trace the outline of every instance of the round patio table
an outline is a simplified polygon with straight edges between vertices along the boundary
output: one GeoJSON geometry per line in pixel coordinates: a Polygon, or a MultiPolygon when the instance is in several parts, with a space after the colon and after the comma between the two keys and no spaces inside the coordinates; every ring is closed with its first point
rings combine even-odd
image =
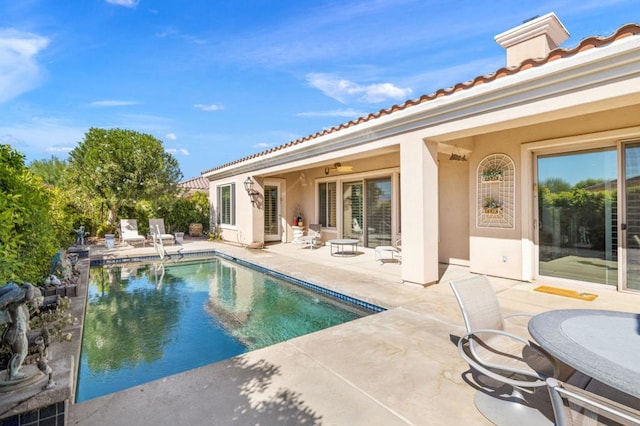
{"type": "Polygon", "coordinates": [[[640,314],[614,311],[582,309],[574,310],[554,310],[534,316],[529,322],[528,326],[530,334],[538,343],[543,348],[553,356],[579,371],[614,388],[640,399],[640,364],[637,359],[640,352],[640,314]]]}
{"type": "Polygon", "coordinates": [[[347,255],[353,255],[353,256],[357,255],[357,245],[360,240],[354,239],[333,239],[328,241],[330,245],[330,252],[331,256],[340,255],[344,256],[347,255]],[[351,246],[351,251],[345,251],[344,246],[351,246]],[[334,246],[336,247],[336,251],[334,253],[334,246]]]}

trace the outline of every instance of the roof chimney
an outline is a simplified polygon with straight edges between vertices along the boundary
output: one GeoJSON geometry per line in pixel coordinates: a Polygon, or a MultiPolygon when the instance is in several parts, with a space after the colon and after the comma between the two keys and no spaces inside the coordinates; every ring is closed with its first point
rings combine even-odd
{"type": "Polygon", "coordinates": [[[507,67],[517,66],[527,59],[538,59],[545,58],[549,52],[556,48],[569,37],[569,33],[553,12],[543,16],[533,18],[524,22],[519,26],[497,35],[494,38],[501,46],[507,50],[507,67]]]}

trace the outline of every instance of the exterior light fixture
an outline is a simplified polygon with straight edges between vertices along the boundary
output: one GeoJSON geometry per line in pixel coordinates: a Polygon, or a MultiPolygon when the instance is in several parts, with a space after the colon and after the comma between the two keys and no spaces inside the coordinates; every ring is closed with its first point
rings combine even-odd
{"type": "Polygon", "coordinates": [[[251,200],[252,205],[255,205],[257,196],[259,195],[259,192],[253,189],[254,183],[251,177],[247,177],[243,183],[245,189],[251,200]]]}
{"type": "Polygon", "coordinates": [[[331,170],[336,170],[339,172],[350,172],[353,170],[353,166],[344,166],[340,164],[342,163],[336,162],[333,167],[329,167],[325,168],[325,175],[329,174],[331,170]]]}

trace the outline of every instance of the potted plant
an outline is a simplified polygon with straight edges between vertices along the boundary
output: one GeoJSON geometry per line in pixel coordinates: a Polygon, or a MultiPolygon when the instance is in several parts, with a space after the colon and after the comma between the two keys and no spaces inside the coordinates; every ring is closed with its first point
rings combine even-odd
{"type": "Polygon", "coordinates": [[[497,164],[488,164],[482,171],[481,175],[482,181],[488,182],[499,181],[503,179],[503,174],[505,170],[504,166],[497,164]]]}
{"type": "Polygon", "coordinates": [[[500,214],[502,210],[501,206],[494,198],[490,197],[491,198],[486,198],[484,201],[483,207],[485,215],[486,214],[500,214]]]}

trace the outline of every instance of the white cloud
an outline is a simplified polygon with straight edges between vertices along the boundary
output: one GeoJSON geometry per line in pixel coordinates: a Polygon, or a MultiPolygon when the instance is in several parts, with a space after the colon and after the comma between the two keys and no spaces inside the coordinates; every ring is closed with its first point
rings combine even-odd
{"type": "Polygon", "coordinates": [[[114,100],[104,100],[102,101],[94,101],[89,104],[90,106],[97,107],[116,107],[121,106],[136,105],[139,103],[134,101],[114,100]]]}
{"type": "Polygon", "coordinates": [[[203,111],[213,111],[224,110],[223,106],[216,104],[212,104],[208,105],[204,104],[196,104],[195,103],[194,108],[199,109],[203,111]]]}
{"type": "Polygon", "coordinates": [[[52,146],[46,149],[47,152],[56,153],[68,153],[73,150],[74,147],[68,146],[52,146]]]}
{"type": "Polygon", "coordinates": [[[7,101],[38,86],[42,79],[43,71],[35,59],[36,55],[48,46],[50,40],[38,35],[19,31],[10,29],[0,29],[0,103],[7,101]]]}
{"type": "Polygon", "coordinates": [[[310,85],[322,91],[325,95],[337,100],[342,103],[347,103],[351,101],[357,101],[367,103],[378,103],[390,100],[402,100],[407,99],[412,92],[411,88],[400,88],[390,83],[382,83],[363,85],[358,84],[345,79],[341,79],[333,75],[320,73],[309,73],[306,78],[310,85]]]}
{"type": "Polygon", "coordinates": [[[139,0],[106,0],[106,2],[114,5],[127,7],[130,8],[135,8],[138,4],[139,0]]]}
{"type": "Polygon", "coordinates": [[[172,140],[172,141],[177,139],[177,137],[175,133],[169,133],[165,135],[165,138],[168,140],[172,140]]]}
{"type": "Polygon", "coordinates": [[[333,117],[354,118],[363,116],[368,113],[355,110],[348,108],[349,109],[333,110],[327,111],[305,112],[297,113],[296,116],[307,117],[333,117]]]}
{"type": "Polygon", "coordinates": [[[83,140],[88,127],[78,127],[59,119],[44,117],[37,117],[23,123],[7,126],[0,125],[0,141],[3,143],[8,143],[18,150],[26,155],[29,161],[47,156],[53,153],[67,153],[73,149],[79,141],[83,140]]]}
{"type": "Polygon", "coordinates": [[[168,148],[170,149],[166,149],[166,152],[177,155],[189,156],[191,154],[190,153],[187,149],[183,148],[177,149],[179,148],[168,148]]]}
{"type": "Polygon", "coordinates": [[[262,142],[263,143],[257,143],[253,145],[253,148],[264,149],[269,148],[273,146],[273,144],[266,143],[262,142]]]}

